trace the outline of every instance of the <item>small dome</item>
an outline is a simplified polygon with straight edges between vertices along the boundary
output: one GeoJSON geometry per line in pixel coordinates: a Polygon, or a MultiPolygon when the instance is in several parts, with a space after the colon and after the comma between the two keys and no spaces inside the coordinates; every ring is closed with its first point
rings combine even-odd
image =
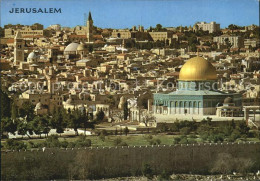
{"type": "Polygon", "coordinates": [[[30,53],[27,58],[29,59],[33,59],[37,58],[37,56],[35,52],[34,51],[30,53]]]}
{"type": "Polygon", "coordinates": [[[82,51],[87,50],[87,48],[85,44],[81,44],[77,47],[77,51],[82,51]]]}
{"type": "Polygon", "coordinates": [[[69,104],[70,104],[74,101],[70,98],[68,99],[67,99],[66,103],[69,104]]]}
{"type": "Polygon", "coordinates": [[[203,58],[198,56],[188,60],[183,66],[181,69],[179,76],[179,80],[188,81],[198,81],[213,80],[217,80],[217,76],[216,71],[214,67],[210,62],[203,58]]]}
{"type": "Polygon", "coordinates": [[[79,45],[78,43],[71,43],[65,48],[64,52],[76,52],[79,45]]]}
{"type": "Polygon", "coordinates": [[[226,104],[233,103],[233,99],[230,97],[228,97],[224,99],[224,104],[226,104]]]}
{"type": "Polygon", "coordinates": [[[42,109],[43,107],[41,103],[42,102],[38,102],[36,105],[35,109],[42,109]]]}

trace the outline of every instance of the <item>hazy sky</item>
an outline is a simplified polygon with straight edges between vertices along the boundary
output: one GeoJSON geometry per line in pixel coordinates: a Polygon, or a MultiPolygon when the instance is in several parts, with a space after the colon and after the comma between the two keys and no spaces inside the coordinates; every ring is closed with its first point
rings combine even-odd
{"type": "Polygon", "coordinates": [[[230,24],[244,25],[259,24],[259,0],[54,0],[1,0],[1,26],[9,23],[14,24],[20,23],[21,24],[30,25],[37,22],[43,24],[45,28],[52,24],[60,24],[63,26],[69,26],[84,25],[84,13],[92,12],[92,16],[94,21],[94,25],[103,28],[129,28],[135,25],[142,24],[146,29],[150,26],[154,26],[159,23],[163,25],[164,27],[194,25],[195,22],[200,21],[204,21],[208,22],[213,21],[220,23],[222,28],[226,27],[230,24]],[[12,14],[8,12],[13,8],[62,8],[62,14],[12,14]]]}

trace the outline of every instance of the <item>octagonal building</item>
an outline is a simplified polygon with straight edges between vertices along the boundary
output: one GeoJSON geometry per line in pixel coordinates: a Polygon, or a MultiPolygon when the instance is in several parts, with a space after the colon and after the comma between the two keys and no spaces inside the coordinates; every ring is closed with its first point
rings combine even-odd
{"type": "Polygon", "coordinates": [[[180,71],[179,78],[176,91],[169,93],[155,93],[153,97],[153,113],[156,115],[165,115],[169,117],[169,115],[179,115],[185,119],[185,115],[201,117],[209,115],[216,115],[216,108],[224,103],[225,98],[230,97],[234,101],[234,106],[238,107],[242,107],[242,95],[238,93],[228,93],[222,92],[218,90],[218,85],[217,74],[215,69],[213,65],[207,60],[201,57],[197,56],[188,60],[183,66],[180,71]]]}

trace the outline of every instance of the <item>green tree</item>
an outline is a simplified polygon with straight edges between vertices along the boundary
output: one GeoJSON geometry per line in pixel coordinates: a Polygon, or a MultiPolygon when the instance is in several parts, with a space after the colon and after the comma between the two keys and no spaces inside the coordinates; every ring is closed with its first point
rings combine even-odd
{"type": "Polygon", "coordinates": [[[228,29],[232,30],[236,30],[239,29],[239,26],[232,24],[231,23],[228,27],[228,29]]]}
{"type": "Polygon", "coordinates": [[[41,117],[39,116],[35,116],[34,118],[30,123],[34,133],[35,133],[37,136],[38,134],[41,139],[41,135],[43,132],[43,128],[41,124],[41,117]]]}
{"type": "Polygon", "coordinates": [[[14,102],[12,103],[11,112],[11,118],[15,120],[17,118],[18,114],[18,108],[14,102]]]}
{"type": "Polygon", "coordinates": [[[100,111],[96,114],[96,120],[99,121],[103,121],[103,120],[105,116],[104,112],[102,110],[100,111]]]}
{"type": "Polygon", "coordinates": [[[71,118],[69,120],[69,126],[74,129],[76,135],[78,135],[78,127],[79,129],[82,122],[82,121],[81,117],[82,119],[81,113],[79,109],[74,109],[76,110],[73,110],[71,118]]]}
{"type": "Polygon", "coordinates": [[[115,134],[116,135],[118,135],[118,131],[116,127],[115,134]]]}
{"type": "Polygon", "coordinates": [[[1,119],[1,131],[2,137],[4,132],[10,133],[14,135],[17,130],[17,121],[15,120],[11,120],[10,118],[4,117],[6,118],[1,119]]]}
{"type": "Polygon", "coordinates": [[[36,116],[32,122],[31,123],[32,128],[34,133],[38,135],[39,135],[40,139],[41,138],[41,134],[45,134],[45,138],[47,136],[50,130],[49,120],[47,119],[50,119],[46,116],[36,116]]]}
{"type": "Polygon", "coordinates": [[[165,31],[165,28],[164,30],[161,24],[157,24],[155,28],[155,31],[159,32],[160,31],[165,31]]]}
{"type": "Polygon", "coordinates": [[[56,132],[61,135],[61,133],[65,132],[64,131],[65,126],[66,128],[66,122],[65,124],[64,117],[62,115],[62,111],[59,107],[57,110],[55,110],[54,114],[51,119],[51,124],[54,129],[56,129],[56,132]]]}
{"type": "Polygon", "coordinates": [[[91,44],[88,48],[89,53],[90,52],[93,52],[94,49],[92,45],[91,44]]]}
{"type": "Polygon", "coordinates": [[[129,112],[128,109],[128,105],[127,100],[124,104],[124,120],[127,120],[129,112]]]}
{"type": "Polygon", "coordinates": [[[25,117],[27,118],[25,119],[29,122],[33,120],[34,116],[35,116],[34,111],[35,106],[29,101],[25,101],[22,105],[21,109],[19,111],[20,116],[24,118],[25,117]]]}
{"type": "Polygon", "coordinates": [[[26,122],[24,121],[22,121],[18,123],[17,127],[17,131],[19,135],[22,135],[22,137],[26,135],[30,138],[30,135],[28,133],[28,127],[26,122]]]}
{"type": "Polygon", "coordinates": [[[82,114],[82,118],[81,118],[83,123],[84,129],[84,135],[86,135],[86,129],[88,126],[89,116],[88,118],[88,113],[87,113],[85,108],[84,107],[82,114]]]}
{"type": "Polygon", "coordinates": [[[152,179],[153,177],[153,171],[150,165],[146,163],[145,163],[142,168],[142,174],[149,179],[152,179]]]}
{"type": "Polygon", "coordinates": [[[51,129],[50,126],[50,118],[51,117],[46,116],[42,117],[41,124],[41,125],[43,129],[43,134],[45,134],[45,138],[48,137],[48,133],[49,133],[51,129]]]}
{"type": "Polygon", "coordinates": [[[137,105],[142,108],[148,109],[148,99],[151,99],[153,94],[149,91],[150,92],[148,92],[145,94],[140,95],[137,100],[137,105]]]}
{"type": "Polygon", "coordinates": [[[125,135],[126,135],[126,137],[129,132],[128,126],[127,128],[126,126],[123,130],[125,135]]]}
{"type": "Polygon", "coordinates": [[[1,105],[0,110],[1,108],[0,112],[1,110],[1,118],[8,117],[12,116],[11,115],[11,100],[5,92],[0,89],[0,95],[1,103],[0,103],[1,105]]]}
{"type": "Polygon", "coordinates": [[[236,125],[235,129],[239,131],[241,135],[242,134],[248,135],[250,129],[247,125],[245,121],[239,121],[235,123],[237,124],[236,125]]]}

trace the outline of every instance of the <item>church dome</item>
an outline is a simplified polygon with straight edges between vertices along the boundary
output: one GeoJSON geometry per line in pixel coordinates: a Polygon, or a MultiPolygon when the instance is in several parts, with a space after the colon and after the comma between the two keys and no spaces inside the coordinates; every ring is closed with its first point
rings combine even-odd
{"type": "Polygon", "coordinates": [[[79,45],[78,43],[71,43],[65,48],[64,52],[76,52],[79,45]]]}
{"type": "Polygon", "coordinates": [[[203,58],[198,56],[188,60],[183,66],[181,69],[179,76],[179,80],[184,81],[198,81],[213,80],[217,80],[217,76],[216,71],[212,64],[210,62],[203,58]]]}

